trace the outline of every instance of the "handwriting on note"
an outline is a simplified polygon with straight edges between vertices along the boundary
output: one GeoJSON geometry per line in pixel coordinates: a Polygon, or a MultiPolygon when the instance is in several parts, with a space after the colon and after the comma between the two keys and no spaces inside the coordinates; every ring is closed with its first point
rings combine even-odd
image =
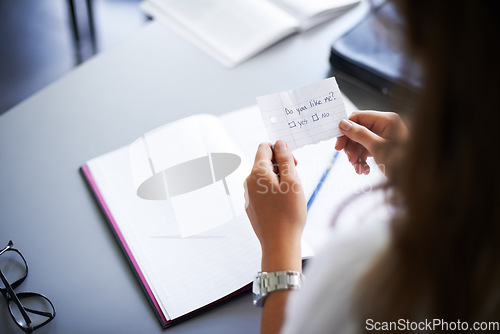
{"type": "Polygon", "coordinates": [[[266,129],[272,143],[279,139],[285,140],[291,150],[338,136],[342,135],[338,127],[340,120],[347,117],[345,107],[335,78],[332,77],[298,89],[257,97],[257,100],[266,129]]]}

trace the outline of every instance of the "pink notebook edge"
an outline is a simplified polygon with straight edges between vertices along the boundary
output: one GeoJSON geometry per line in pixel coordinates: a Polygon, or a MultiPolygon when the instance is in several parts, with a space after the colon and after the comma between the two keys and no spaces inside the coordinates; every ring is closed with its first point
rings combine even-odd
{"type": "Polygon", "coordinates": [[[221,298],[177,318],[169,320],[167,320],[160,307],[157,300],[152,291],[149,285],[129,247],[118,225],[105,201],[103,196],[92,174],[88,165],[81,166],[81,170],[91,189],[110,225],[122,249],[133,268],[134,272],[147,296],[163,328],[166,328],[177,323],[188,319],[204,311],[208,311],[217,305],[252,289],[252,283],[250,282],[246,285],[221,298]]]}
{"type": "Polygon", "coordinates": [[[163,327],[167,326],[171,320],[167,320],[160,307],[149,285],[125,239],[105,200],[93,176],[88,165],[83,165],[81,169],[95,196],[114,232],[121,246],[132,266],[134,270],[154,309],[163,327]]]}

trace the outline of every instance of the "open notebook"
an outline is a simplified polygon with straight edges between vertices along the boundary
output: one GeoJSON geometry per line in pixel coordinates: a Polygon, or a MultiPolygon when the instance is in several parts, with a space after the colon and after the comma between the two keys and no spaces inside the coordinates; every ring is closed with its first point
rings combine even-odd
{"type": "Polygon", "coordinates": [[[228,1],[223,0],[145,0],[140,4],[145,12],[173,28],[186,38],[226,66],[231,67],[238,65],[252,56],[295,32],[304,31],[339,15],[359,2],[359,0],[235,0],[228,1]]]}
{"type": "MultiPolygon", "coordinates": [[[[88,161],[81,169],[97,199],[162,325],[167,327],[191,316],[230,296],[249,288],[249,284],[260,267],[260,246],[244,211],[243,182],[250,170],[258,144],[268,139],[257,105],[217,117],[212,115],[196,115],[165,125],[146,134],[129,145],[88,161]]],[[[307,198],[311,195],[334,152],[334,139],[294,150],[298,164],[298,169],[307,198]]],[[[323,240],[331,211],[318,208],[310,213],[314,222],[308,234],[312,247],[304,240],[303,257],[311,256],[323,240]]],[[[356,176],[344,158],[337,160],[339,170],[340,184],[345,185],[348,178],[354,181],[347,187],[335,190],[337,203],[356,187],[352,184],[363,185],[368,179],[356,176]]],[[[346,100],[347,109],[351,110],[355,107],[346,100]]],[[[324,185],[325,193],[333,188],[324,185]]]]}

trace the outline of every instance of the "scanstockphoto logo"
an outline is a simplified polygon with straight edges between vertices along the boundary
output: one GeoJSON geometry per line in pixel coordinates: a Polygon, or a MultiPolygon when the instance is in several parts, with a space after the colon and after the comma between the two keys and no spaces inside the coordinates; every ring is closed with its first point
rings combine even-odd
{"type": "Polygon", "coordinates": [[[413,321],[406,319],[400,319],[396,321],[385,321],[381,322],[370,319],[365,320],[365,328],[368,333],[375,332],[380,333],[392,331],[392,332],[396,331],[407,332],[411,331],[417,333],[430,333],[434,332],[439,333],[449,332],[458,333],[472,333],[480,331],[484,333],[498,333],[500,330],[500,321],[492,322],[475,322],[471,323],[459,320],[453,321],[446,321],[442,319],[427,319],[420,321],[413,321]]]}
{"type": "MultiPolygon", "coordinates": [[[[303,189],[311,189],[317,187],[319,182],[323,182],[321,192],[328,194],[338,194],[339,190],[347,194],[364,194],[372,192],[374,187],[379,185],[379,181],[373,182],[366,180],[367,175],[359,175],[354,178],[350,175],[345,175],[346,171],[342,170],[340,175],[335,170],[326,180],[319,180],[326,167],[320,164],[313,165],[309,165],[307,169],[301,169],[299,174],[302,178],[300,184],[292,183],[293,184],[282,183],[280,188],[271,187],[269,184],[269,177],[272,172],[273,177],[287,176],[286,173],[293,169],[286,169],[280,174],[277,163],[271,169],[268,161],[260,161],[254,166],[254,170],[258,187],[257,191],[259,194],[274,193],[278,192],[282,193],[293,192],[299,192],[303,189]],[[306,177],[310,175],[317,175],[317,178],[306,177]],[[331,183],[330,178],[335,178],[331,183]]],[[[385,165],[380,164],[371,169],[373,173],[385,173],[385,165]],[[377,171],[373,170],[375,168],[379,168],[377,171]]],[[[354,172],[349,169],[349,174],[354,172]]]]}

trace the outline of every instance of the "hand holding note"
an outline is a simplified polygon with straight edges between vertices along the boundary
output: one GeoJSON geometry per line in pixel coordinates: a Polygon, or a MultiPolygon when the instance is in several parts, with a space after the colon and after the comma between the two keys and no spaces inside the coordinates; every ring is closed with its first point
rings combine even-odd
{"type": "Polygon", "coordinates": [[[367,157],[373,156],[379,167],[386,176],[390,175],[391,166],[400,159],[403,153],[403,145],[406,141],[409,135],[408,129],[398,114],[390,112],[364,111],[358,111],[351,114],[348,120],[343,120],[340,124],[340,128],[344,135],[338,139],[335,148],[337,150],[345,150],[349,160],[358,174],[369,174],[370,168],[367,162],[367,157]]]}
{"type": "Polygon", "coordinates": [[[269,143],[261,144],[258,149],[252,171],[245,181],[244,185],[245,189],[246,211],[255,232],[262,246],[262,271],[291,270],[301,271],[301,249],[300,245],[302,232],[306,221],[307,208],[303,191],[300,180],[296,172],[293,154],[288,149],[286,143],[282,141],[277,141],[273,151],[269,143]],[[273,160],[277,164],[279,175],[273,170],[273,160]]]}
{"type": "Polygon", "coordinates": [[[347,118],[345,107],[335,78],[331,77],[316,83],[294,90],[258,97],[257,100],[265,126],[271,142],[281,139],[286,141],[290,149],[294,150],[305,145],[315,143],[342,135],[338,127],[340,120],[347,118]]]}

